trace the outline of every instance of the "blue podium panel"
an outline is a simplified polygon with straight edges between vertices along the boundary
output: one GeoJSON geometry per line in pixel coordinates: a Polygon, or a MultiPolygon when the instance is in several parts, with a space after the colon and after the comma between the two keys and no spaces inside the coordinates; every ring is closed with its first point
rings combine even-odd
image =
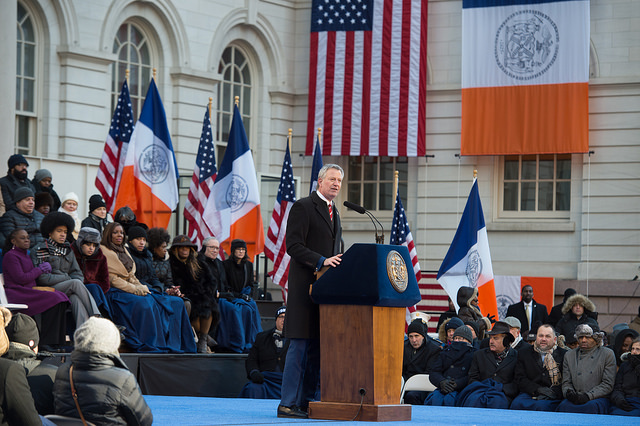
{"type": "Polygon", "coordinates": [[[343,254],[341,264],[335,268],[330,268],[313,284],[311,298],[316,304],[362,305],[392,307],[405,307],[412,306],[420,301],[421,297],[408,250],[405,246],[373,244],[355,244],[343,254]]]}

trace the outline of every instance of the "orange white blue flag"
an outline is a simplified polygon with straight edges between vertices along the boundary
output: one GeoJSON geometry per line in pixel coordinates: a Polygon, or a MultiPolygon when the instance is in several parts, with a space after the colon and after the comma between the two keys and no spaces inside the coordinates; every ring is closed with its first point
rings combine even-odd
{"type": "Polygon", "coordinates": [[[457,230],[449,249],[438,271],[437,280],[449,296],[458,310],[457,295],[458,289],[463,286],[478,288],[478,299],[481,312],[485,315],[489,314],[494,315],[498,314],[493,272],[486,228],[482,207],[479,195],[477,179],[474,180],[464,211],[457,230]]]}
{"type": "Polygon", "coordinates": [[[462,112],[461,155],[511,155],[588,152],[588,97],[590,18],[589,0],[463,0],[462,23],[462,112]]]}
{"type": "Polygon", "coordinates": [[[247,255],[251,258],[264,251],[264,229],[260,209],[260,203],[259,190],[254,163],[240,113],[236,104],[226,150],[212,190],[212,195],[208,198],[203,217],[206,224],[220,242],[222,248],[229,254],[232,239],[243,239],[247,245],[247,255]]]}
{"type": "Polygon", "coordinates": [[[177,180],[179,176],[171,139],[167,124],[165,111],[157,88],[154,80],[152,79],[143,105],[139,119],[134,128],[129,144],[115,203],[115,210],[127,205],[135,212],[137,221],[144,223],[150,227],[159,227],[166,228],[169,222],[172,211],[176,208],[178,201],[178,193],[177,180]]]}

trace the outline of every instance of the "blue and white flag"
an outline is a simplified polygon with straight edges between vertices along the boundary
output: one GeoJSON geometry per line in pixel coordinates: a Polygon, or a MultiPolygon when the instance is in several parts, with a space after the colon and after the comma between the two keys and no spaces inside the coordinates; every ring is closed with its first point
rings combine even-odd
{"type": "Polygon", "coordinates": [[[320,170],[323,166],[322,154],[321,150],[320,143],[318,136],[317,135],[314,151],[312,167],[310,185],[310,193],[316,190],[318,182],[318,175],[320,170]]]}

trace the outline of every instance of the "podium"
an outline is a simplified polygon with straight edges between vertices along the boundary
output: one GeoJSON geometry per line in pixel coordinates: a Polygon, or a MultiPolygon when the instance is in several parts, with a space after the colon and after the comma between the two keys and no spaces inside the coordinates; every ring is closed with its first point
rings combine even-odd
{"type": "Polygon", "coordinates": [[[415,305],[421,298],[408,250],[405,246],[366,244],[354,244],[342,257],[342,262],[338,267],[330,269],[312,285],[311,299],[320,306],[321,401],[309,403],[309,418],[317,419],[375,421],[411,421],[411,406],[399,404],[401,391],[403,352],[406,307],[415,305]]]}

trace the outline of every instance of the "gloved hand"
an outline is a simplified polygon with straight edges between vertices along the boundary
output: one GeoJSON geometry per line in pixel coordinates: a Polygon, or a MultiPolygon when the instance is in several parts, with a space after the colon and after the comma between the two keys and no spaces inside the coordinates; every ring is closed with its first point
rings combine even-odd
{"type": "Polygon", "coordinates": [[[446,394],[455,391],[456,387],[456,383],[454,379],[450,378],[448,378],[440,382],[440,386],[441,392],[446,394]]]}
{"type": "Polygon", "coordinates": [[[587,393],[581,392],[577,394],[575,404],[578,405],[582,405],[590,401],[590,399],[587,393]]]}
{"type": "Polygon", "coordinates": [[[537,390],[537,399],[540,400],[551,400],[556,399],[556,397],[555,393],[551,388],[547,387],[539,387],[537,390]]]}
{"type": "Polygon", "coordinates": [[[143,296],[147,295],[149,293],[149,289],[144,285],[140,285],[139,287],[138,285],[134,291],[134,294],[138,295],[143,296]]]}
{"type": "Polygon", "coordinates": [[[613,404],[617,407],[625,411],[630,411],[634,409],[635,407],[626,400],[622,395],[618,394],[617,397],[613,398],[612,399],[613,404]]]}
{"type": "Polygon", "coordinates": [[[48,262],[43,262],[39,264],[38,267],[42,272],[43,273],[49,273],[52,271],[52,267],[50,263],[48,262]]]}
{"type": "Polygon", "coordinates": [[[258,384],[262,384],[264,381],[264,376],[261,372],[256,369],[255,369],[251,371],[249,376],[250,376],[251,381],[258,384]]]}
{"type": "Polygon", "coordinates": [[[495,324],[496,323],[496,319],[495,315],[492,315],[488,314],[487,317],[491,323],[491,324],[495,324]]]}
{"type": "Polygon", "coordinates": [[[573,389],[569,389],[566,393],[566,399],[570,401],[571,403],[576,404],[577,404],[577,392],[573,389]]]}

